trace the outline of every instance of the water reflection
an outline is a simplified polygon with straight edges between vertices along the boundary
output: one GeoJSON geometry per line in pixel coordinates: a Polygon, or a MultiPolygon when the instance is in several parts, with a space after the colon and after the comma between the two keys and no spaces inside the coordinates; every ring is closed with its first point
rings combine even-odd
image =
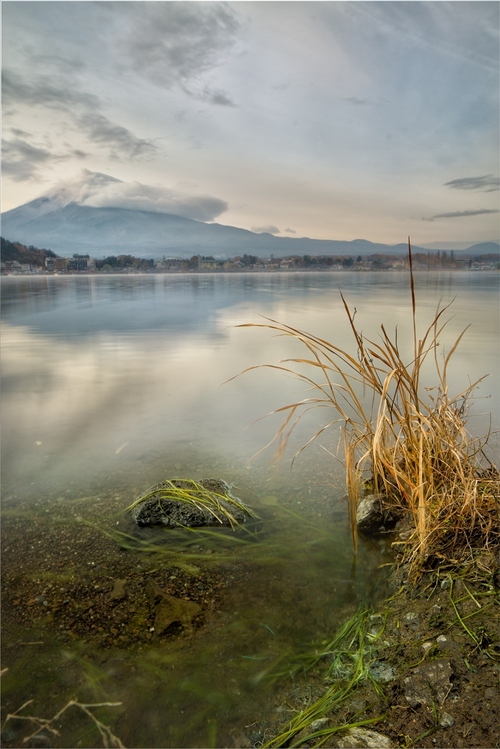
{"type": "MultiPolygon", "coordinates": [[[[262,314],[333,340],[338,346],[352,348],[352,339],[338,288],[340,283],[364,335],[377,339],[382,320],[391,332],[398,328],[398,341],[411,361],[412,351],[407,281],[404,274],[372,274],[368,273],[316,274],[287,274],[2,278],[3,336],[3,421],[4,487],[38,485],[56,491],[71,476],[77,481],[127,470],[127,465],[148,453],[168,455],[184,441],[193,450],[207,448],[243,464],[269,440],[278,421],[262,422],[245,430],[254,419],[304,395],[298,382],[265,369],[223,385],[232,376],[253,364],[272,363],[305,352],[291,340],[256,329],[236,329],[236,324],[262,321],[262,314]]],[[[449,350],[460,331],[470,323],[472,327],[455,354],[450,374],[450,388],[457,393],[485,374],[498,371],[498,309],[497,276],[491,273],[420,274],[417,289],[421,331],[430,322],[441,299],[443,305],[458,297],[449,314],[454,316],[443,334],[443,351],[449,350]]],[[[498,425],[499,397],[490,378],[481,385],[475,412],[491,413],[498,425]]],[[[313,414],[296,439],[309,438],[316,418],[313,414]]],[[[327,448],[336,446],[336,435],[329,436],[327,448]]]]}

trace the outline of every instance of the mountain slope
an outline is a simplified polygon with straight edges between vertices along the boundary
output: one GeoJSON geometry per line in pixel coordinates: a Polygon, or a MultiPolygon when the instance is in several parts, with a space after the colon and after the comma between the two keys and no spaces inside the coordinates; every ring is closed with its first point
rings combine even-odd
{"type": "Polygon", "coordinates": [[[406,251],[403,244],[393,247],[373,244],[364,240],[349,242],[275,237],[269,234],[256,234],[246,230],[214,223],[208,224],[170,214],[115,208],[95,208],[77,205],[73,202],[61,207],[47,198],[41,198],[2,214],[2,235],[13,241],[47,246],[59,254],[87,253],[96,256],[130,253],[136,256],[160,258],[164,256],[189,257],[196,254],[232,257],[246,253],[262,257],[271,255],[282,256],[294,254],[363,255],[377,253],[398,253],[406,251]]]}
{"type": "MultiPolygon", "coordinates": [[[[58,198],[42,197],[2,214],[2,237],[28,245],[44,246],[63,256],[68,256],[77,253],[100,257],[107,255],[130,254],[138,257],[159,259],[163,257],[190,257],[197,254],[224,257],[251,254],[261,257],[296,255],[336,255],[405,254],[407,244],[389,245],[372,243],[361,238],[350,242],[301,238],[278,237],[268,234],[258,234],[239,228],[213,223],[209,224],[171,214],[109,207],[93,207],[78,205],[75,201],[62,206],[58,198]]],[[[492,242],[474,246],[474,255],[498,251],[498,246],[492,242]]],[[[415,252],[428,251],[415,246],[415,252]]]]}
{"type": "Polygon", "coordinates": [[[500,250],[500,246],[498,243],[490,242],[484,242],[482,243],[475,244],[467,248],[464,252],[464,254],[472,255],[476,256],[479,255],[498,254],[500,250]]]}

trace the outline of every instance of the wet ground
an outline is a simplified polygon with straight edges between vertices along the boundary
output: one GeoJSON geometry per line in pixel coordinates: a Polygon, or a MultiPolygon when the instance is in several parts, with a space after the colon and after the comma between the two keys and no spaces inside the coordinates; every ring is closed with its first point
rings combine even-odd
{"type": "MultiPolygon", "coordinates": [[[[378,684],[379,694],[368,681],[355,689],[343,703],[335,709],[324,712],[316,729],[326,730],[348,724],[364,724],[352,744],[349,729],[330,735],[324,747],[430,747],[491,748],[500,746],[500,597],[491,577],[483,573],[480,581],[454,579],[452,575],[428,576],[415,587],[406,588],[378,607],[371,616],[377,631],[386,617],[382,635],[365,654],[367,663],[378,684]]],[[[300,693],[288,699],[282,708],[289,707],[288,720],[320,698],[332,684],[332,678],[324,678],[322,688],[317,684],[321,666],[315,670],[311,682],[315,694],[300,693]]],[[[271,725],[261,724],[263,739],[270,741],[288,726],[279,720],[271,725]]],[[[297,734],[286,744],[271,744],[303,747],[315,746],[315,741],[302,741],[312,729],[297,734]]],[[[398,587],[401,579],[399,573],[393,587],[398,587]]]]}

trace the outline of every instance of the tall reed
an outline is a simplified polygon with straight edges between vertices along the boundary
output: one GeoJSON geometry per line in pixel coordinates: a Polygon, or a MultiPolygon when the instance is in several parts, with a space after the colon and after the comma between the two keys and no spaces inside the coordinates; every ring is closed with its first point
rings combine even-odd
{"type": "Polygon", "coordinates": [[[305,357],[285,359],[278,364],[255,365],[245,371],[266,367],[296,376],[314,395],[273,411],[284,416],[282,424],[267,446],[277,445],[277,457],[282,455],[296,426],[307,412],[314,408],[326,406],[333,410],[334,418],[322,427],[298,450],[295,457],[328,428],[341,422],[350,520],[355,551],[357,547],[356,512],[364,480],[370,476],[375,491],[387,495],[388,501],[411,515],[414,531],[401,545],[405,560],[420,564],[434,554],[452,557],[461,549],[498,543],[498,472],[483,453],[490,434],[474,439],[466,429],[468,403],[481,378],[456,395],[449,395],[447,379],[451,360],[467,328],[454,340],[449,351],[441,355],[440,339],[450,319],[444,319],[450,305],[438,306],[434,318],[422,334],[418,333],[416,290],[410,239],[408,237],[408,256],[413,346],[410,360],[406,361],[399,343],[397,328],[392,338],[382,322],[378,341],[365,338],[356,323],[354,314],[342,293],[341,298],[354,343],[352,351],[348,351],[320,337],[268,318],[265,323],[247,323],[238,327],[263,327],[300,342],[307,351],[305,357]],[[422,386],[424,369],[431,365],[436,385],[430,389],[422,386]]]}

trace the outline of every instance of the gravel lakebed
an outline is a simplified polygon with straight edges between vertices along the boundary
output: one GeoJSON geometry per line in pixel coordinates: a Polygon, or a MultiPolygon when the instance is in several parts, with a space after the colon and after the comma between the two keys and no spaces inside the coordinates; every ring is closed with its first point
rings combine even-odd
{"type": "MultiPolygon", "coordinates": [[[[121,653],[120,677],[137,669],[131,654],[152,658],[158,642],[177,642],[180,650],[188,649],[213,627],[232,590],[243,587],[251,572],[249,564],[211,564],[209,548],[205,565],[200,551],[195,572],[180,554],[180,564],[160,564],[154,555],[139,555],[122,548],[105,529],[120,529],[123,498],[113,493],[81,498],[70,503],[62,498],[36,503],[4,503],[2,526],[2,591],[3,719],[2,746],[71,746],[62,727],[57,737],[44,730],[25,744],[22,738],[34,730],[18,720],[4,720],[32,698],[31,715],[47,714],[57,695],[47,696],[47,685],[37,680],[37,653],[47,645],[81,653],[81,660],[68,656],[58,679],[68,686],[68,694],[79,694],[89,702],[100,702],[98,689],[77,681],[81,661],[89,667],[88,647],[108,666],[121,653]]],[[[384,597],[372,607],[373,623],[384,628],[369,654],[371,672],[381,688],[379,695],[363,683],[340,705],[323,716],[317,726],[324,729],[348,723],[366,723],[355,731],[334,733],[324,745],[332,747],[500,747],[500,636],[498,559],[485,553],[479,561],[479,575],[461,578],[451,573],[432,572],[410,585],[402,568],[389,575],[384,597]]],[[[234,726],[216,739],[227,747],[260,747],[282,731],[293,716],[320,698],[327,688],[321,664],[313,671],[278,681],[265,713],[259,712],[251,722],[234,721],[234,726]]],[[[289,746],[314,746],[305,733],[292,738],[289,746]]],[[[120,719],[114,723],[112,710],[105,715],[120,736],[120,719]]],[[[99,733],[89,743],[78,746],[102,746],[99,733]]],[[[346,606],[346,616],[355,612],[346,606]]]]}

